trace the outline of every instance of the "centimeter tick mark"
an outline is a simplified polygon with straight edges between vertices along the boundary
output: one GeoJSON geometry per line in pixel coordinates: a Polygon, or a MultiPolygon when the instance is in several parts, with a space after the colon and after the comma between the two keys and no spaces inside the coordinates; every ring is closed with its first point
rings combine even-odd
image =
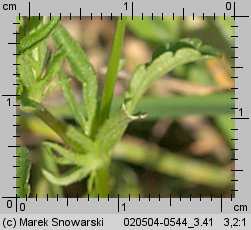
{"type": "Polygon", "coordinates": [[[30,19],[30,10],[31,6],[29,1],[28,6],[28,10],[29,10],[28,15],[29,21],[30,19]]]}
{"type": "MultiPolygon", "coordinates": [[[[236,15],[236,10],[235,1],[234,3],[234,15],[232,15],[230,16],[234,18],[235,21],[235,18],[247,18],[250,16],[248,15],[236,15]]],[[[134,2],[131,2],[131,17],[133,21],[134,15],[134,2]]],[[[30,21],[31,13],[31,5],[29,1],[28,4],[28,10],[29,8],[28,17],[30,21]]],[[[184,21],[185,16],[185,12],[184,14],[185,9],[183,7],[182,10],[182,17],[184,21]]],[[[82,10],[80,7],[79,16],[80,20],[82,20],[82,10]]],[[[226,18],[226,13],[224,13],[224,21],[226,18]]],[[[205,15],[203,12],[203,20],[205,19],[205,15]]],[[[20,21],[20,12],[18,15],[20,21]]],[[[60,12],[60,21],[62,17],[60,12]]],[[[215,21],[215,12],[213,15],[215,21]]],[[[39,14],[39,21],[40,19],[40,12],[39,14]]],[[[70,14],[70,21],[71,19],[71,12],[70,14]]],[[[102,12],[101,14],[101,21],[102,19],[102,12]]],[[[173,14],[173,21],[174,19],[174,12],[173,14]]],[[[194,12],[193,14],[193,21],[194,19],[194,12]]],[[[233,27],[239,27],[237,26],[230,26],[233,27]]],[[[50,20],[51,18],[51,12],[50,14],[50,20]]],[[[17,24],[15,21],[14,24],[17,24]]],[[[111,19],[112,21],[112,17],[111,15],[111,19]]],[[[18,24],[20,24],[19,22],[18,24]]],[[[127,8],[126,9],[127,11],[127,8]]],[[[163,16],[163,13],[162,14],[163,16]]]]}
{"type": "Polygon", "coordinates": [[[221,203],[220,201],[221,207],[221,213],[223,210],[223,206],[222,197],[222,193],[220,199],[221,203]]]}
{"type": "Polygon", "coordinates": [[[134,3],[132,1],[132,13],[131,11],[132,15],[132,21],[133,19],[134,14],[133,16],[134,13],[134,3]]]}
{"type": "Polygon", "coordinates": [[[117,200],[118,207],[117,211],[120,212],[120,206],[119,195],[118,193],[117,200]]]}

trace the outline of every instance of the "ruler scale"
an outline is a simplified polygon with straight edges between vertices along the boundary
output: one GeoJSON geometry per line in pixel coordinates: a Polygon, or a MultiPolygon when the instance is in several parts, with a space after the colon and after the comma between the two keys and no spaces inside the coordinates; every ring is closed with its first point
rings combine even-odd
{"type": "Polygon", "coordinates": [[[1,57],[3,68],[0,87],[1,99],[1,147],[2,159],[0,163],[1,171],[0,227],[8,229],[12,228],[23,229],[28,226],[38,229],[60,227],[64,229],[83,229],[83,227],[109,229],[113,228],[124,229],[128,228],[149,229],[251,229],[250,198],[250,170],[249,137],[251,108],[249,104],[250,91],[248,87],[250,81],[249,76],[251,71],[249,58],[250,38],[249,27],[250,29],[249,2],[221,1],[214,2],[193,0],[188,2],[179,0],[171,3],[159,0],[152,2],[146,2],[142,0],[132,1],[112,1],[100,2],[94,0],[84,4],[80,1],[57,3],[46,1],[24,1],[12,2],[7,0],[0,4],[2,33],[1,40],[1,57]],[[235,29],[235,34],[230,35],[235,41],[235,45],[231,47],[235,54],[230,57],[236,64],[230,67],[236,73],[232,77],[235,81],[235,86],[230,89],[235,92],[235,96],[229,99],[235,101],[235,106],[229,109],[235,111],[235,116],[230,119],[235,121],[235,127],[228,127],[234,135],[229,141],[235,142],[235,146],[231,150],[236,153],[231,159],[235,164],[235,169],[230,169],[235,176],[232,180],[235,184],[235,188],[231,189],[229,198],[218,196],[204,197],[203,193],[198,196],[183,197],[181,193],[178,198],[171,195],[167,197],[154,197],[142,198],[139,193],[139,198],[121,197],[118,193],[117,197],[110,197],[108,193],[106,198],[82,198],[78,197],[74,198],[52,198],[48,197],[42,198],[20,198],[15,194],[16,185],[15,180],[17,179],[15,171],[19,166],[15,164],[17,157],[15,151],[22,146],[16,144],[16,138],[21,137],[16,134],[16,127],[23,125],[15,123],[16,117],[21,116],[15,111],[20,105],[16,103],[17,94],[15,89],[18,84],[14,81],[18,76],[16,69],[17,64],[15,58],[19,55],[16,51],[16,38],[18,34],[16,30],[16,16],[36,16],[40,17],[46,15],[51,16],[68,16],[71,20],[73,16],[77,16],[82,21],[84,16],[92,17],[97,16],[102,20],[107,16],[112,20],[116,17],[128,16],[133,20],[137,15],[143,19],[148,16],[154,20],[155,16],[172,16],[174,21],[178,15],[185,21],[187,16],[192,16],[193,21],[197,15],[204,17],[210,16],[215,20],[216,16],[233,17],[235,24],[230,26],[235,29]],[[27,222],[26,217],[30,220],[39,220],[40,225],[34,221],[27,222]]]}

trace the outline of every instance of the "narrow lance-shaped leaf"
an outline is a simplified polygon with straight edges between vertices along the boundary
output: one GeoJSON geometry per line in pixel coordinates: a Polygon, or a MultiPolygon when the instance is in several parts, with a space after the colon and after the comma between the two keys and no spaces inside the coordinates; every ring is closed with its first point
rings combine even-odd
{"type": "Polygon", "coordinates": [[[17,196],[23,198],[27,196],[29,196],[30,191],[29,178],[30,176],[31,162],[28,149],[23,147],[19,148],[17,148],[17,152],[16,153],[18,157],[17,157],[16,161],[16,165],[20,167],[17,167],[16,170],[16,178],[17,176],[16,183],[17,188],[16,190],[17,196]]]}
{"type": "Polygon", "coordinates": [[[66,53],[62,50],[58,50],[51,58],[51,60],[49,62],[47,70],[43,77],[42,77],[41,81],[42,86],[45,87],[47,86],[50,81],[51,83],[52,78],[59,72],[62,66],[63,61],[65,54],[66,53]]]}
{"type": "Polygon", "coordinates": [[[21,39],[20,44],[17,45],[17,52],[20,54],[30,49],[31,49],[40,42],[42,41],[49,36],[49,35],[58,24],[60,22],[60,18],[58,17],[52,17],[52,19],[46,24],[40,27],[38,30],[31,34],[26,36],[21,39]]]}
{"type": "Polygon", "coordinates": [[[88,165],[88,166],[83,168],[81,167],[76,167],[68,171],[62,175],[60,176],[56,176],[46,170],[42,170],[43,175],[45,176],[47,180],[54,184],[58,185],[65,186],[75,183],[83,179],[88,176],[91,172],[99,167],[99,165],[91,164],[93,165],[88,165]]]}
{"type": "Polygon", "coordinates": [[[220,55],[218,51],[212,47],[206,45],[202,45],[200,40],[196,39],[183,39],[175,45],[167,47],[161,50],[153,55],[153,60],[150,64],[146,65],[142,65],[137,68],[134,73],[130,82],[130,86],[125,96],[125,103],[127,107],[129,112],[132,113],[143,95],[157,79],[180,65],[188,63],[199,60],[215,57],[219,57],[220,55]]]}
{"type": "Polygon", "coordinates": [[[89,165],[95,164],[101,164],[102,162],[95,152],[95,149],[93,149],[93,152],[85,154],[81,154],[74,152],[71,151],[57,144],[49,142],[44,142],[43,145],[57,152],[62,157],[55,157],[58,159],[64,160],[64,164],[70,164],[78,166],[85,167],[89,165]]]}
{"type": "Polygon", "coordinates": [[[98,90],[97,79],[95,72],[92,66],[87,57],[82,49],[79,45],[72,37],[62,26],[58,26],[56,30],[54,31],[53,36],[54,40],[57,45],[62,47],[66,52],[66,57],[76,78],[82,83],[83,89],[84,104],[87,109],[86,111],[87,121],[86,134],[89,134],[94,117],[96,113],[97,103],[97,94],[98,90]]]}
{"type": "Polygon", "coordinates": [[[105,163],[103,158],[97,156],[94,152],[83,155],[78,153],[74,153],[68,150],[57,144],[46,142],[42,144],[44,149],[43,154],[47,156],[47,158],[56,163],[66,165],[74,165],[74,167],[65,173],[60,175],[52,169],[52,170],[46,166],[47,168],[42,170],[43,175],[53,184],[58,185],[65,186],[74,183],[83,179],[87,176],[92,172],[100,167],[105,163]],[[53,151],[56,151],[61,157],[54,156],[53,151]]]}
{"type": "Polygon", "coordinates": [[[25,55],[21,55],[18,59],[18,63],[21,64],[17,66],[17,73],[20,74],[20,77],[17,79],[21,85],[17,87],[17,90],[21,90],[23,88],[32,89],[32,88],[35,84],[36,80],[34,75],[33,72],[31,65],[27,65],[28,62],[29,64],[29,58],[25,55]]]}
{"type": "Polygon", "coordinates": [[[84,113],[80,108],[78,104],[77,103],[72,90],[70,82],[70,79],[61,71],[59,75],[60,81],[61,81],[60,84],[65,99],[67,104],[70,109],[73,116],[82,129],[84,131],[85,131],[86,119],[85,121],[84,113]]]}
{"type": "MultiPolygon", "coordinates": [[[[234,107],[234,102],[230,99],[235,96],[233,92],[218,92],[216,93],[211,93],[203,95],[172,95],[167,97],[151,96],[144,96],[139,102],[136,108],[136,112],[139,111],[147,111],[148,117],[147,115],[146,119],[155,119],[167,117],[174,117],[193,114],[212,116],[226,114],[233,115],[234,111],[228,108],[234,107]]],[[[65,105],[61,105],[56,107],[49,107],[52,112],[56,115],[64,118],[71,119],[73,115],[70,113],[65,105]]],[[[112,109],[112,113],[118,110],[124,98],[115,97],[113,102],[112,109]]],[[[79,102],[77,105],[80,106],[79,102]]]]}
{"type": "Polygon", "coordinates": [[[144,97],[140,102],[136,108],[136,111],[149,111],[147,119],[158,119],[166,117],[176,117],[188,115],[193,115],[197,114],[209,116],[214,116],[224,114],[233,114],[234,111],[228,108],[234,107],[234,103],[231,97],[234,97],[234,93],[230,92],[226,92],[222,93],[218,93],[200,96],[190,95],[177,95],[165,97],[144,97]]]}
{"type": "MultiPolygon", "coordinates": [[[[56,161],[54,159],[54,155],[51,148],[44,143],[42,143],[41,150],[39,158],[39,164],[42,164],[40,165],[39,166],[39,170],[41,170],[41,166],[52,173],[53,173],[53,175],[59,176],[60,171],[56,161]]],[[[49,185],[50,191],[50,195],[52,195],[53,197],[60,196],[58,197],[62,197],[64,196],[63,189],[59,186],[51,184],[49,185]]],[[[39,179],[41,176],[41,172],[39,172],[39,179]]]]}

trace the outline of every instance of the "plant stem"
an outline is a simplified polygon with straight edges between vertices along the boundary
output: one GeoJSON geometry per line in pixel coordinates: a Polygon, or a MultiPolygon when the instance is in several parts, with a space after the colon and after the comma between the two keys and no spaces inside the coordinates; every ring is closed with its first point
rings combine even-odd
{"type": "Polygon", "coordinates": [[[98,193],[101,198],[106,198],[108,196],[109,192],[109,168],[110,164],[109,164],[97,170],[96,174],[95,183],[95,192],[96,196],[98,193]]]}
{"type": "Polygon", "coordinates": [[[191,158],[165,151],[154,147],[136,138],[131,138],[120,141],[117,145],[114,150],[113,159],[120,160],[128,163],[137,165],[144,168],[148,168],[161,174],[181,178],[185,181],[192,183],[208,186],[215,188],[228,188],[232,186],[233,173],[225,168],[201,161],[201,160],[191,158]]]}
{"type": "Polygon", "coordinates": [[[35,112],[36,115],[42,120],[55,132],[64,140],[64,142],[68,144],[72,148],[77,151],[80,152],[84,153],[85,151],[84,146],[84,142],[87,141],[88,142],[87,138],[71,126],[67,125],[62,121],[58,119],[54,116],[46,109],[41,105],[35,112]]]}
{"type": "Polygon", "coordinates": [[[99,122],[98,126],[102,125],[102,124],[106,119],[109,115],[112,101],[113,94],[118,72],[119,67],[119,63],[122,49],[125,31],[126,25],[126,19],[124,16],[122,19],[118,18],[116,30],[114,39],[110,58],[104,86],[103,93],[101,100],[100,108],[99,113],[99,122]]]}
{"type": "MultiPolygon", "coordinates": [[[[119,66],[120,58],[122,50],[123,43],[126,26],[126,19],[124,16],[122,19],[118,18],[116,30],[115,34],[111,53],[107,72],[104,85],[103,94],[101,99],[101,103],[99,108],[99,112],[97,115],[97,123],[92,124],[94,125],[92,131],[96,132],[96,128],[100,127],[103,123],[109,116],[110,112],[114,89],[116,82],[119,66]]],[[[97,170],[96,174],[95,183],[95,193],[99,194],[101,198],[102,197],[107,197],[109,192],[109,168],[110,164],[109,163],[102,168],[97,170]]],[[[106,152],[101,154],[107,154],[106,152]]]]}

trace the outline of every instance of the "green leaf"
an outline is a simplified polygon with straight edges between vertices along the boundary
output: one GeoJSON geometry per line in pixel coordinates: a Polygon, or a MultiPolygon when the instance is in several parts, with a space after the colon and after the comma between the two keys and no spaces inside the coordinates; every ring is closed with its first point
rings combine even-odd
{"type": "MultiPolygon", "coordinates": [[[[44,169],[49,171],[55,175],[59,176],[60,171],[51,148],[45,143],[42,143],[41,150],[41,155],[40,155],[38,160],[39,160],[37,167],[39,167],[39,173],[36,174],[39,174],[39,178],[41,178],[41,168],[45,168],[44,169]]],[[[63,197],[64,191],[63,193],[63,189],[59,186],[51,184],[49,184],[50,194],[51,192],[52,197],[57,197],[55,196],[63,197]]],[[[41,191],[41,187],[37,189],[39,189],[39,193],[41,191]]],[[[36,183],[39,183],[37,180],[36,183]]]]}
{"type": "Polygon", "coordinates": [[[73,116],[78,124],[79,124],[83,131],[85,131],[86,120],[85,119],[84,115],[84,111],[81,111],[81,109],[77,103],[72,90],[70,82],[70,79],[61,71],[59,75],[60,83],[61,88],[63,92],[65,100],[72,113],[73,116]]]}
{"type": "Polygon", "coordinates": [[[198,114],[200,115],[211,116],[227,114],[233,114],[233,112],[230,108],[234,107],[234,103],[231,97],[234,97],[234,93],[228,92],[223,93],[218,93],[201,96],[189,95],[184,96],[182,95],[177,95],[165,97],[144,97],[140,102],[136,108],[137,111],[148,111],[148,119],[158,119],[168,117],[177,117],[189,115],[194,115],[198,114]]]}
{"type": "MultiPolygon", "coordinates": [[[[25,56],[27,55],[23,55],[18,59],[18,63],[20,64],[18,67],[18,73],[20,74],[19,83],[21,83],[21,86],[18,87],[18,90],[23,90],[23,88],[30,89],[32,90],[33,88],[31,87],[35,86],[36,80],[36,79],[33,73],[32,66],[33,65],[30,65],[29,57],[25,56]],[[29,65],[27,64],[28,62],[29,64],[29,65]]],[[[35,98],[35,97],[32,92],[28,93],[31,95],[32,99],[35,98]]]]}
{"type": "Polygon", "coordinates": [[[147,116],[144,114],[140,114],[136,116],[133,116],[128,113],[124,104],[121,109],[113,114],[112,113],[111,117],[104,122],[103,126],[100,127],[96,136],[95,143],[99,146],[100,150],[100,152],[104,153],[108,153],[121,137],[123,134],[125,129],[129,123],[130,122],[134,120],[141,119],[143,119],[147,116]]]}
{"type": "Polygon", "coordinates": [[[40,42],[47,38],[53,30],[57,26],[60,21],[60,18],[58,17],[52,17],[52,19],[46,24],[42,26],[37,30],[35,32],[24,37],[20,40],[20,43],[21,44],[17,45],[17,53],[19,53],[21,54],[28,50],[32,49],[35,46],[40,42]]]}
{"type": "Polygon", "coordinates": [[[89,166],[82,168],[80,167],[76,167],[68,171],[62,175],[60,176],[56,176],[46,170],[42,170],[43,175],[45,176],[47,180],[54,184],[58,185],[65,186],[75,183],[87,177],[93,170],[97,169],[98,165],[90,165],[89,166]]]}
{"type": "MultiPolygon", "coordinates": [[[[174,117],[187,115],[194,114],[209,116],[229,114],[229,115],[233,115],[234,111],[229,108],[234,107],[234,102],[230,98],[234,97],[234,93],[230,92],[222,92],[220,93],[214,93],[206,95],[171,95],[167,97],[150,96],[146,96],[141,99],[136,107],[136,111],[146,111],[148,116],[147,115],[146,119],[157,119],[167,117],[174,117]]],[[[56,115],[63,118],[72,119],[72,114],[70,113],[65,105],[49,107],[52,112],[56,115]]],[[[112,110],[113,113],[119,109],[123,101],[123,98],[115,97],[113,101],[112,110]]],[[[80,106],[79,102],[77,105],[80,106]]]]}
{"type": "Polygon", "coordinates": [[[158,53],[158,55],[155,55],[153,61],[146,65],[142,65],[137,68],[133,74],[128,91],[126,92],[125,99],[125,103],[127,107],[129,112],[133,112],[139,101],[144,94],[157,79],[161,77],[168,72],[181,65],[192,62],[209,58],[219,57],[219,52],[215,49],[209,46],[203,45],[201,43],[198,39],[183,39],[179,42],[172,46],[167,46],[166,49],[158,53]]]}
{"type": "Polygon", "coordinates": [[[16,160],[16,165],[20,167],[17,167],[16,170],[16,177],[17,175],[16,184],[17,187],[16,192],[17,196],[23,198],[27,196],[25,195],[29,196],[30,192],[30,188],[29,181],[31,165],[31,160],[30,158],[28,149],[23,147],[19,147],[21,148],[17,148],[17,150],[16,155],[18,156],[16,160]]]}
{"type": "Polygon", "coordinates": [[[93,151],[94,152],[83,154],[76,153],[66,149],[63,147],[57,144],[49,142],[46,142],[43,144],[57,152],[62,157],[57,157],[57,159],[64,160],[64,164],[70,164],[78,166],[85,167],[89,165],[93,165],[102,164],[101,159],[98,157],[96,152],[94,148],[93,151]]]}
{"type": "MultiPolygon", "coordinates": [[[[26,89],[28,93],[27,98],[28,98],[35,101],[39,103],[52,91],[52,88],[56,83],[53,84],[48,87],[49,83],[51,82],[53,78],[58,72],[61,68],[64,56],[64,54],[62,51],[58,51],[53,56],[50,61],[47,69],[46,72],[42,78],[40,75],[43,69],[42,65],[43,67],[44,60],[41,60],[42,64],[35,60],[30,56],[25,54],[21,56],[19,60],[21,65],[20,64],[19,71],[21,80],[19,81],[23,84],[20,86],[26,89]]],[[[21,93],[22,95],[23,97],[23,93],[21,93]]]]}
{"type": "Polygon", "coordinates": [[[92,66],[87,57],[82,49],[79,45],[72,37],[62,26],[58,26],[54,32],[53,37],[57,46],[61,46],[66,52],[66,57],[76,78],[82,83],[83,88],[83,92],[84,104],[86,108],[87,124],[86,130],[88,135],[89,134],[94,117],[96,115],[97,103],[97,94],[98,90],[97,79],[95,72],[92,66]]]}
{"type": "Polygon", "coordinates": [[[49,62],[48,67],[46,71],[46,72],[42,78],[43,79],[39,79],[41,82],[41,87],[42,89],[48,85],[56,74],[58,74],[58,73],[61,69],[64,57],[65,57],[65,54],[63,50],[58,50],[58,51],[54,53],[54,54],[51,58],[49,62]]]}

